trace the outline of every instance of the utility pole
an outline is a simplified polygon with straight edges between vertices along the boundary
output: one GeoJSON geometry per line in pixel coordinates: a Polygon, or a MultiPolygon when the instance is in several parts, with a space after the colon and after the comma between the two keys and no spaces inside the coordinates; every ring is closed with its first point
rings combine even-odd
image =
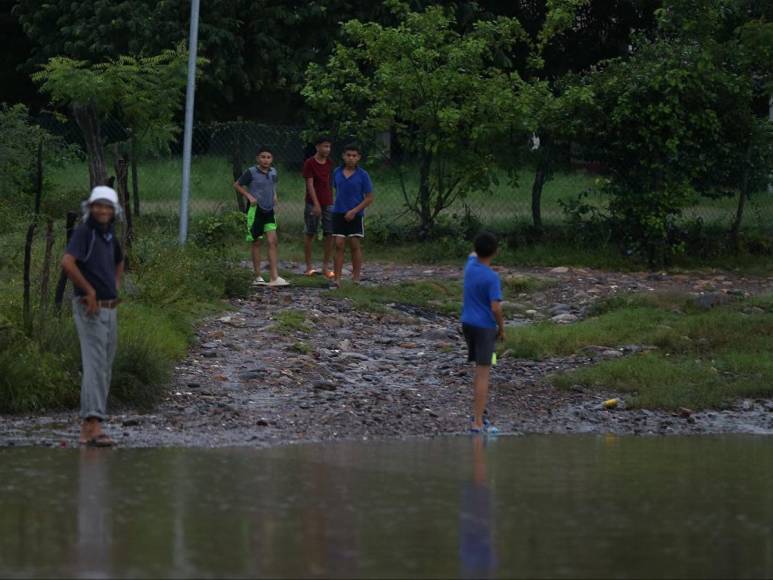
{"type": "Polygon", "coordinates": [[[191,162],[193,121],[197,54],[197,44],[199,17],[199,0],[191,0],[191,11],[189,37],[189,49],[188,72],[186,94],[183,152],[182,185],[180,205],[179,240],[181,245],[186,243],[188,234],[191,162]]]}

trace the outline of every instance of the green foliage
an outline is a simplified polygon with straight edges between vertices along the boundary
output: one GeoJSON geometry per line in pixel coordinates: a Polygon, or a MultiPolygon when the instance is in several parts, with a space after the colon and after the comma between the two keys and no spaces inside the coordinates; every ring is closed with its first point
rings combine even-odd
{"type": "Polygon", "coordinates": [[[628,344],[657,346],[656,351],[610,361],[552,378],[560,386],[579,384],[632,393],[631,403],[641,406],[673,408],[684,406],[696,408],[721,406],[740,396],[768,396],[773,388],[773,366],[769,362],[773,353],[773,299],[769,296],[716,307],[708,311],[698,308],[692,297],[678,294],[657,294],[615,298],[600,306],[594,316],[572,325],[558,325],[546,322],[534,326],[514,329],[508,332],[506,343],[516,356],[530,358],[571,355],[593,345],[616,347],[628,344]]]}
{"type": "MultiPolygon", "coordinates": [[[[250,271],[241,267],[225,247],[218,245],[204,248],[191,245],[181,248],[163,228],[144,220],[137,224],[138,237],[128,259],[131,267],[122,292],[125,300],[119,308],[119,347],[114,365],[110,404],[148,407],[160,401],[177,360],[184,356],[192,336],[193,323],[201,316],[221,310],[224,306],[220,299],[247,296],[252,278],[250,271]]],[[[35,324],[30,335],[22,331],[21,309],[20,250],[23,245],[23,229],[10,227],[0,234],[0,248],[6,259],[0,265],[0,412],[25,412],[77,406],[79,393],[80,353],[77,335],[67,302],[60,317],[56,316],[51,304],[46,311],[35,308],[34,315],[35,324]]],[[[38,238],[33,249],[33,274],[38,272],[43,240],[38,238]]],[[[33,276],[33,296],[39,281],[33,276]]]]}
{"type": "Polygon", "coordinates": [[[232,211],[223,213],[203,216],[195,218],[191,227],[193,231],[193,242],[203,247],[221,247],[243,241],[245,228],[245,218],[243,212],[232,211]]]}
{"type": "MultiPolygon", "coordinates": [[[[199,53],[209,61],[197,91],[197,110],[207,117],[232,118],[233,114],[263,115],[269,107],[272,115],[293,114],[307,62],[325,60],[336,40],[339,23],[352,18],[379,19],[388,14],[380,2],[365,3],[348,0],[311,0],[301,3],[296,0],[274,0],[270,4],[241,0],[209,0],[200,8],[199,53]]],[[[42,4],[35,0],[15,0],[14,13],[32,43],[31,49],[23,53],[27,70],[32,70],[56,55],[96,63],[126,55],[137,57],[153,55],[187,41],[191,3],[183,0],[52,0],[42,4]]]]}
{"type": "Polygon", "coordinates": [[[384,312],[386,306],[393,303],[411,305],[448,315],[455,315],[459,313],[461,308],[461,287],[458,281],[452,280],[432,280],[421,282],[409,282],[395,285],[372,287],[344,284],[341,288],[330,291],[337,298],[348,298],[359,308],[365,309],[377,312],[384,312]]]}
{"type": "Polygon", "coordinates": [[[187,52],[181,45],[174,50],[165,50],[157,55],[145,57],[121,56],[99,64],[58,56],[53,57],[36,73],[32,75],[34,81],[40,84],[40,90],[49,95],[54,104],[61,106],[82,105],[93,106],[100,116],[112,114],[134,133],[140,146],[146,149],[164,150],[179,131],[174,117],[180,108],[186,77],[187,52]]]}
{"type": "Polygon", "coordinates": [[[0,143],[0,197],[4,204],[12,204],[23,207],[27,212],[33,209],[31,194],[35,188],[39,147],[43,157],[44,177],[46,169],[59,166],[64,162],[73,160],[75,152],[60,139],[54,136],[30,121],[27,107],[20,104],[9,106],[2,104],[0,108],[0,134],[4,135],[0,143]]]}
{"type": "Polygon", "coordinates": [[[291,349],[295,352],[299,354],[305,355],[309,355],[313,353],[313,348],[307,343],[302,341],[298,341],[291,346],[291,349]]]}
{"type": "Polygon", "coordinates": [[[405,205],[419,220],[423,233],[428,234],[440,212],[474,187],[486,188],[491,176],[491,159],[481,142],[497,115],[497,103],[521,83],[516,75],[508,75],[493,66],[492,54],[496,47],[516,43],[524,34],[518,22],[509,18],[477,23],[469,34],[457,32],[452,14],[437,5],[414,13],[400,3],[391,3],[399,22],[396,26],[385,26],[372,22],[348,21],[343,28],[345,42],[338,44],[325,67],[311,64],[307,72],[307,83],[302,92],[311,111],[315,128],[334,125],[340,135],[370,138],[379,131],[393,131],[406,155],[419,165],[419,182],[416,190],[411,190],[402,182],[405,205]]]}
{"type": "Polygon", "coordinates": [[[113,370],[113,378],[110,397],[116,402],[141,408],[150,408],[160,401],[171,378],[173,369],[173,361],[181,359],[186,353],[191,333],[190,326],[174,319],[180,314],[159,312],[159,309],[137,304],[128,304],[120,310],[119,329],[119,344],[113,370]]]}
{"type": "Polygon", "coordinates": [[[274,317],[276,321],[276,329],[281,332],[288,333],[300,331],[305,331],[309,330],[309,325],[306,319],[303,311],[294,309],[287,309],[281,311],[274,317]]]}
{"type": "Polygon", "coordinates": [[[722,0],[694,0],[698,4],[711,6],[696,14],[666,11],[661,15],[660,34],[654,41],[639,37],[630,58],[609,60],[605,66],[587,77],[596,99],[585,104],[581,130],[588,153],[605,164],[612,178],[604,190],[613,197],[609,207],[612,221],[627,251],[645,257],[651,265],[664,263],[684,249],[672,233],[683,209],[696,201],[698,195],[726,195],[740,188],[754,176],[759,181],[767,166],[762,161],[770,152],[769,131],[753,129],[760,125],[753,112],[754,91],[752,73],[744,67],[736,38],[720,44],[711,33],[720,34],[722,0]]]}
{"type": "Polygon", "coordinates": [[[49,351],[24,335],[17,326],[6,319],[0,317],[0,410],[7,412],[38,411],[48,408],[64,405],[72,406],[78,402],[79,390],[69,369],[63,368],[61,356],[56,352],[49,351]]]}

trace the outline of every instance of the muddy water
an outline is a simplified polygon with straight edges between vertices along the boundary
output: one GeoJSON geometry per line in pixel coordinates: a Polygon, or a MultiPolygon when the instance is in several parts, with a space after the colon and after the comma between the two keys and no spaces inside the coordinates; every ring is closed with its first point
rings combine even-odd
{"type": "Polygon", "coordinates": [[[490,441],[461,437],[395,442],[351,442],[269,448],[68,450],[30,448],[0,450],[0,576],[196,576],[619,577],[773,577],[773,438],[741,436],[648,438],[525,436],[490,441]]]}

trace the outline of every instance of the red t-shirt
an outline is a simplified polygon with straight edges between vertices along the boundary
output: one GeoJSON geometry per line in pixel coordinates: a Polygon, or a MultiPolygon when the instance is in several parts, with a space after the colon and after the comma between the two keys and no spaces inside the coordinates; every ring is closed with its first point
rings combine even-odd
{"type": "MultiPolygon", "coordinates": [[[[331,186],[331,175],[333,167],[332,161],[328,158],[324,163],[319,163],[313,156],[305,161],[302,172],[304,179],[313,178],[313,183],[317,198],[322,207],[328,206],[333,204],[333,196],[331,186]]],[[[310,204],[313,203],[311,198],[307,191],[306,198],[306,203],[310,204]]]]}

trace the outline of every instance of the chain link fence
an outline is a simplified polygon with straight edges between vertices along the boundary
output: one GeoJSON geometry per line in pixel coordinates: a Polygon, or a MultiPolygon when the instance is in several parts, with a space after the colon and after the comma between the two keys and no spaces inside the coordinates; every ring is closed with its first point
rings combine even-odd
{"type": "MultiPolygon", "coordinates": [[[[271,147],[279,176],[279,205],[277,213],[281,230],[302,232],[305,192],[301,171],[303,162],[315,150],[303,139],[303,127],[262,124],[245,120],[195,126],[191,178],[190,214],[195,228],[196,218],[240,210],[239,197],[232,185],[235,179],[254,162],[258,146],[271,147]]],[[[128,184],[136,214],[178,216],[181,187],[182,154],[180,139],[161,151],[140,152],[131,161],[128,184]]],[[[533,171],[524,167],[514,179],[503,171],[498,183],[486,191],[472,191],[441,213],[440,220],[452,222],[472,216],[489,228],[505,230],[531,221],[531,192],[533,171]]],[[[390,158],[389,140],[387,136],[379,143],[366,144],[363,165],[371,174],[376,201],[368,211],[369,222],[377,220],[390,225],[414,225],[418,220],[406,207],[404,188],[409,197],[418,191],[418,169],[390,158]]],[[[545,184],[541,202],[543,223],[559,225],[568,219],[562,204],[597,185],[598,176],[582,170],[557,173],[545,184]]],[[[88,167],[81,155],[47,170],[47,183],[62,191],[80,192],[84,198],[89,186],[88,167]]],[[[700,219],[706,224],[729,227],[735,214],[737,198],[703,199],[685,211],[685,219],[700,219]]],[[[759,192],[748,204],[743,227],[768,230],[773,222],[773,193],[759,192]]],[[[108,163],[111,167],[117,154],[130,149],[130,132],[113,121],[108,121],[102,127],[108,163]]],[[[76,124],[52,117],[39,118],[41,126],[82,150],[82,138],[76,124]]],[[[585,201],[601,206],[607,201],[600,193],[591,193],[585,201]]],[[[342,142],[334,145],[334,163],[340,158],[342,142]]]]}

